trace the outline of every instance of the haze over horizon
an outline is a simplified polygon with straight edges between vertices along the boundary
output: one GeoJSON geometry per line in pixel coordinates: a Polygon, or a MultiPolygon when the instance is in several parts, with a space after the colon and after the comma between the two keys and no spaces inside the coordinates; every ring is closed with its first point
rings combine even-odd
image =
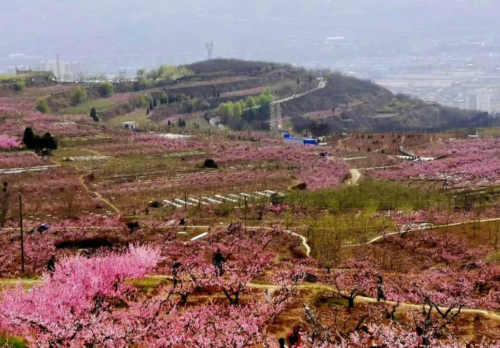
{"type": "Polygon", "coordinates": [[[0,19],[3,34],[0,44],[0,72],[20,65],[31,66],[59,55],[67,61],[77,61],[85,65],[87,71],[112,73],[119,69],[150,67],[164,63],[181,64],[206,59],[205,43],[211,41],[215,43],[214,56],[287,62],[313,67],[344,67],[343,61],[377,57],[419,55],[432,55],[446,46],[448,51],[463,50],[465,60],[468,55],[500,53],[500,38],[496,30],[496,15],[500,9],[500,3],[490,0],[446,0],[442,1],[418,0],[392,0],[381,2],[377,0],[348,1],[344,0],[287,0],[257,1],[191,0],[180,2],[121,0],[90,0],[83,2],[70,2],[59,0],[45,0],[37,1],[16,0],[0,2],[0,19]]]}

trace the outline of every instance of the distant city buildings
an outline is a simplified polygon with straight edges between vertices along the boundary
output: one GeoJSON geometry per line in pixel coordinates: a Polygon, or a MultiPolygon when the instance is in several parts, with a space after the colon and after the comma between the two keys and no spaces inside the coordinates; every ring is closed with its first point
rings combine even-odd
{"type": "Polygon", "coordinates": [[[54,60],[50,60],[46,61],[45,65],[45,69],[52,72],[58,81],[74,81],[74,75],[72,71],[71,70],[70,63],[62,61],[58,60],[60,59],[56,59],[54,60]]]}
{"type": "Polygon", "coordinates": [[[463,74],[449,73],[445,75],[428,73],[424,74],[397,74],[381,79],[376,80],[376,82],[396,93],[400,93],[415,96],[420,98],[427,102],[436,102],[441,104],[470,110],[483,111],[490,113],[500,113],[500,76],[494,75],[485,75],[479,72],[473,77],[463,74]]]}

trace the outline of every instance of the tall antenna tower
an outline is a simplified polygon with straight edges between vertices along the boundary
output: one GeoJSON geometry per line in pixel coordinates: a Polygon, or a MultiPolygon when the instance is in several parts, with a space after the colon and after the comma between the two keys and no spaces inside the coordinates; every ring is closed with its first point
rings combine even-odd
{"type": "Polygon", "coordinates": [[[213,56],[213,53],[214,45],[213,41],[209,41],[211,42],[207,42],[205,45],[207,52],[207,56],[208,60],[211,60],[213,56]]]}

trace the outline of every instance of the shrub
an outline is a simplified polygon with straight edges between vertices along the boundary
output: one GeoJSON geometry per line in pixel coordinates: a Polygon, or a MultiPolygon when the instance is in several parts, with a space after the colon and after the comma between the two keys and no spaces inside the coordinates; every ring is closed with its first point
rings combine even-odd
{"type": "Polygon", "coordinates": [[[112,83],[110,82],[104,82],[100,84],[98,90],[100,96],[103,97],[109,97],[113,95],[114,93],[114,87],[112,83]]]}
{"type": "Polygon", "coordinates": [[[217,163],[212,159],[206,159],[203,166],[205,168],[210,168],[217,169],[218,167],[217,163]]]}
{"type": "Polygon", "coordinates": [[[87,93],[85,89],[79,86],[72,92],[71,97],[71,104],[74,106],[86,102],[88,99],[87,93]]]}
{"type": "Polygon", "coordinates": [[[95,122],[99,122],[99,118],[97,114],[97,112],[95,108],[96,107],[92,107],[90,112],[90,116],[93,120],[95,122]]]}
{"type": "Polygon", "coordinates": [[[46,98],[38,98],[36,102],[35,109],[40,112],[45,114],[50,112],[50,109],[46,98]]]}
{"type": "Polygon", "coordinates": [[[25,342],[22,339],[13,337],[3,336],[0,335],[0,347],[5,348],[26,348],[27,346],[25,342]]]}
{"type": "Polygon", "coordinates": [[[14,85],[14,90],[17,91],[22,91],[25,87],[25,81],[23,80],[18,80],[14,85]]]}

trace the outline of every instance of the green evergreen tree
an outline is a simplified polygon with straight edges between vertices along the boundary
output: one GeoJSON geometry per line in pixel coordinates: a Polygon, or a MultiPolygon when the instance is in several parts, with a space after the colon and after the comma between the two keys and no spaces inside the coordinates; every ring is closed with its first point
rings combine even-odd
{"type": "Polygon", "coordinates": [[[23,142],[25,146],[29,149],[34,149],[35,147],[35,135],[32,128],[30,127],[26,127],[24,133],[23,138],[23,142]]]}
{"type": "Polygon", "coordinates": [[[48,132],[42,136],[40,143],[41,141],[41,148],[49,150],[49,151],[56,150],[58,146],[57,142],[52,135],[48,132]]]}
{"type": "Polygon", "coordinates": [[[90,117],[94,120],[92,121],[99,122],[99,118],[97,114],[97,109],[96,111],[95,107],[92,107],[90,113],[90,117]]]}

